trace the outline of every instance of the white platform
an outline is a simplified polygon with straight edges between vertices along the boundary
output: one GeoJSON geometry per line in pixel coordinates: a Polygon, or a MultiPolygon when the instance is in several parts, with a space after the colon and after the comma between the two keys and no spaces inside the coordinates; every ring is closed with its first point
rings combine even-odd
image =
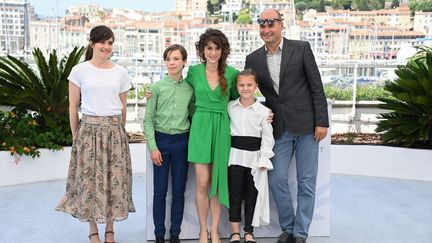
{"type": "MultiPolygon", "coordinates": [[[[320,143],[319,152],[319,170],[317,182],[315,208],[313,220],[309,233],[310,236],[330,236],[330,134],[320,143]]],[[[185,196],[185,209],[180,238],[185,239],[197,239],[199,230],[197,215],[195,204],[195,174],[193,164],[190,164],[187,184],[185,196]]],[[[147,194],[146,198],[147,212],[147,240],[155,240],[152,211],[153,185],[153,166],[147,150],[147,166],[146,187],[147,194]]],[[[254,231],[255,236],[260,237],[274,237],[281,232],[278,222],[276,207],[272,195],[270,195],[271,221],[271,225],[256,227],[254,231]]],[[[228,216],[227,210],[223,207],[221,221],[219,228],[219,233],[222,238],[227,238],[230,234],[228,216]]],[[[295,163],[291,163],[289,170],[289,183],[292,194],[293,201],[296,201],[296,184],[295,163]]],[[[170,217],[169,205],[171,204],[171,184],[167,196],[167,204],[166,221],[165,225],[167,229],[167,238],[169,237],[170,217]]]]}
{"type": "Polygon", "coordinates": [[[331,172],[336,174],[353,175],[381,177],[414,180],[427,181],[432,182],[432,150],[395,147],[371,145],[332,145],[332,159],[331,172]]]}

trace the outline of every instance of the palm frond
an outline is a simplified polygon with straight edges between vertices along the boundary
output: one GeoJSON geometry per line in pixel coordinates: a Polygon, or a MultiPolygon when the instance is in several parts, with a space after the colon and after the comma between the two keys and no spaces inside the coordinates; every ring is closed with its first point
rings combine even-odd
{"type": "Polygon", "coordinates": [[[49,59],[47,60],[40,49],[36,48],[32,52],[37,72],[28,64],[12,56],[0,57],[0,105],[9,105],[36,112],[41,116],[40,124],[46,131],[51,131],[52,137],[48,138],[43,138],[47,143],[62,144],[70,144],[71,141],[68,110],[68,77],[73,66],[78,63],[84,51],[84,47],[75,47],[71,54],[59,59],[55,50],[49,54],[49,59]]]}
{"type": "Polygon", "coordinates": [[[421,142],[432,148],[432,47],[420,46],[418,53],[411,58],[405,66],[399,66],[395,72],[399,78],[392,82],[386,82],[384,89],[388,91],[392,94],[392,98],[384,99],[378,99],[384,103],[379,105],[380,108],[390,110],[390,113],[382,113],[378,115],[379,120],[376,131],[383,133],[383,141],[402,144],[409,147],[416,143],[421,142]]]}

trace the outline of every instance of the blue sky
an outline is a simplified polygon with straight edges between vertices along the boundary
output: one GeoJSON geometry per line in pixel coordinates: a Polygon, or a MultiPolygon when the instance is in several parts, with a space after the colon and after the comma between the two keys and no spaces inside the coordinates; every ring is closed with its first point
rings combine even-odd
{"type": "Polygon", "coordinates": [[[175,10],[175,0],[110,0],[87,0],[89,1],[81,0],[27,0],[31,5],[35,7],[35,13],[46,16],[55,16],[57,13],[57,2],[58,4],[58,12],[60,16],[63,16],[67,7],[71,5],[82,4],[96,4],[104,8],[114,8],[118,7],[125,8],[131,8],[144,10],[149,11],[156,11],[175,10]]]}

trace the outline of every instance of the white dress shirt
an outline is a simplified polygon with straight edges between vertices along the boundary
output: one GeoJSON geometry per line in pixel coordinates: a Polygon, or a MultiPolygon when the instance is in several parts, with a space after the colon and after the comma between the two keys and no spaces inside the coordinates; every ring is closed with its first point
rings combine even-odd
{"type": "Polygon", "coordinates": [[[266,53],[267,67],[268,67],[272,82],[274,88],[277,94],[279,95],[280,78],[280,73],[282,57],[282,52],[284,40],[283,37],[275,53],[270,53],[266,46],[264,44],[264,46],[266,53]]]}
{"type": "Polygon", "coordinates": [[[254,179],[254,184],[258,192],[252,226],[256,226],[269,224],[270,220],[269,197],[267,170],[273,169],[270,159],[274,154],[272,150],[274,145],[273,130],[271,125],[267,120],[269,113],[269,109],[263,105],[258,101],[249,106],[245,107],[241,104],[239,98],[228,103],[228,111],[230,119],[231,136],[247,136],[258,137],[262,138],[260,150],[256,151],[250,151],[231,148],[230,152],[229,165],[237,165],[251,168],[251,173],[254,179]],[[260,166],[268,169],[266,170],[260,170],[260,166]]]}

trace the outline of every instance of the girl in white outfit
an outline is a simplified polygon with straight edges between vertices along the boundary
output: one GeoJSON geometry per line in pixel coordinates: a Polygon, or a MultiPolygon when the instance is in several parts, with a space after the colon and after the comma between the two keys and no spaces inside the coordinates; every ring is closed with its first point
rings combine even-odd
{"type": "Polygon", "coordinates": [[[241,209],[242,201],[245,200],[244,213],[245,217],[244,236],[245,243],[254,243],[253,227],[256,226],[269,224],[269,203],[267,171],[273,169],[270,159],[273,155],[272,149],[274,145],[273,130],[271,125],[267,120],[270,110],[259,102],[254,96],[257,86],[256,74],[252,70],[248,69],[239,73],[237,80],[236,87],[240,96],[238,99],[229,102],[228,107],[228,112],[230,117],[231,141],[231,147],[228,172],[230,208],[229,209],[229,220],[231,224],[232,233],[230,238],[232,243],[240,243],[240,233],[241,209]]]}

